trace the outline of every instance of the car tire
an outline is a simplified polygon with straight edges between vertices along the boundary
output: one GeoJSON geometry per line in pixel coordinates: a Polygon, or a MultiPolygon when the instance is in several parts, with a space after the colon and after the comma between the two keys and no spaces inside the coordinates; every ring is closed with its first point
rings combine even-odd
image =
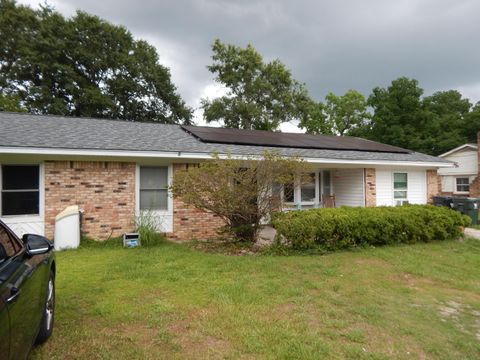
{"type": "Polygon", "coordinates": [[[44,303],[44,308],[40,325],[39,331],[36,339],[34,344],[40,344],[46,341],[51,335],[53,331],[54,316],[55,308],[55,277],[53,272],[50,272],[49,281],[48,279],[46,297],[44,303]]]}

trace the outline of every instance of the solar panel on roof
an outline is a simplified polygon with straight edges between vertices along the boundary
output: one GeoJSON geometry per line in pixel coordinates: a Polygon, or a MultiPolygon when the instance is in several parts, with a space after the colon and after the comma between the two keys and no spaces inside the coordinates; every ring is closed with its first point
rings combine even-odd
{"type": "Polygon", "coordinates": [[[183,129],[203,142],[210,143],[264,146],[315,149],[345,150],[358,151],[397,153],[408,153],[411,151],[397,147],[355,137],[318,135],[272,132],[267,131],[234,129],[207,127],[186,126],[182,126],[183,129]]]}

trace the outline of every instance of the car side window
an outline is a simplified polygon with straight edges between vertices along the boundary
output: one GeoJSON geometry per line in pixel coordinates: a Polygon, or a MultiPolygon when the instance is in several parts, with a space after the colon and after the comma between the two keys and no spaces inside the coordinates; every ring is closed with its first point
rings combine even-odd
{"type": "Polygon", "coordinates": [[[19,245],[17,243],[10,235],[3,226],[0,225],[0,262],[2,262],[11,257],[21,250],[19,245]]]}

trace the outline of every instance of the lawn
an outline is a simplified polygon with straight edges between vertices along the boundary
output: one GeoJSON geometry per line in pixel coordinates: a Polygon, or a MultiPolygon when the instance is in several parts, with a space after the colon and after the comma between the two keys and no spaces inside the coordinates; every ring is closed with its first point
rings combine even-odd
{"type": "Polygon", "coordinates": [[[111,247],[89,247],[57,254],[57,309],[54,335],[47,344],[34,350],[31,359],[181,359],[185,358],[304,359],[341,358],[362,359],[476,359],[480,358],[480,240],[467,240],[367,249],[324,255],[296,256],[229,256],[200,252],[183,245],[166,244],[152,248],[126,249],[111,247]]]}

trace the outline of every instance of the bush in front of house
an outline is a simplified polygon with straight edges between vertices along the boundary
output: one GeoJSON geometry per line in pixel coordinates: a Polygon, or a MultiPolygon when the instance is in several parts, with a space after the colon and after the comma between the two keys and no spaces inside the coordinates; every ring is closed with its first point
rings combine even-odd
{"type": "Polygon", "coordinates": [[[319,246],[329,250],[333,250],[370,245],[375,246],[404,243],[409,244],[456,238],[462,234],[462,228],[470,224],[470,218],[448,208],[428,205],[408,205],[399,207],[383,207],[361,208],[348,207],[315,209],[302,211],[295,211],[273,214],[272,223],[279,236],[283,236],[293,248],[302,249],[319,246]]]}

